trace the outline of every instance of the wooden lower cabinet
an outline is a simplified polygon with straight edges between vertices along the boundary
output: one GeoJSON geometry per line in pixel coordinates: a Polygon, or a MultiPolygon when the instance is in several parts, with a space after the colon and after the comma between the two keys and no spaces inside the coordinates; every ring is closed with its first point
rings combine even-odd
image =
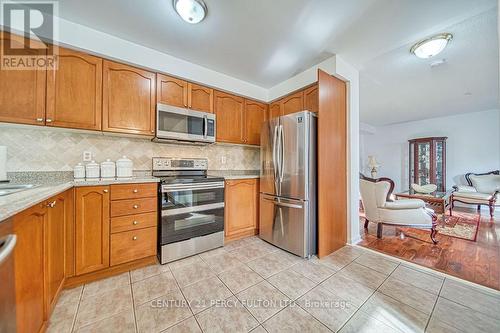
{"type": "Polygon", "coordinates": [[[17,237],[17,241],[14,253],[14,264],[16,299],[16,316],[17,332],[21,333],[25,332],[30,333],[42,330],[46,316],[46,308],[44,302],[44,230],[47,223],[48,216],[47,209],[43,204],[39,204],[16,215],[13,219],[13,230],[17,237]]]}
{"type": "Polygon", "coordinates": [[[225,185],[225,241],[234,240],[248,236],[258,234],[259,206],[258,196],[259,192],[259,179],[235,179],[233,180],[226,180],[225,185]]]}
{"type": "Polygon", "coordinates": [[[109,235],[110,227],[109,186],[76,187],[75,198],[75,271],[76,275],[92,272],[109,267],[109,235]]]}
{"type": "Polygon", "coordinates": [[[142,258],[155,255],[157,248],[157,227],[153,227],[116,233],[111,235],[111,248],[110,252],[111,262],[111,266],[120,264],[142,258]]]}

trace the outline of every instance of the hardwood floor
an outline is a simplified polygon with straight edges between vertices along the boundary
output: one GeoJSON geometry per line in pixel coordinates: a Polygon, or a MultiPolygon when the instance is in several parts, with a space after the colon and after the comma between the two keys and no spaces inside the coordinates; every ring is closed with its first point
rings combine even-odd
{"type": "MultiPolygon", "coordinates": [[[[400,235],[400,229],[396,227],[384,226],[383,237],[378,240],[376,236],[376,227],[375,223],[369,223],[368,232],[363,228],[364,218],[360,216],[361,240],[358,245],[406,260],[410,262],[431,268],[476,283],[495,289],[500,291],[500,215],[497,211],[496,218],[490,219],[489,214],[482,212],[476,242],[456,238],[438,233],[437,238],[439,242],[436,246],[429,240],[429,230],[418,230],[417,232],[422,235],[421,240],[400,235]]],[[[475,210],[455,207],[454,212],[469,215],[472,219],[478,214],[475,210]]]]}

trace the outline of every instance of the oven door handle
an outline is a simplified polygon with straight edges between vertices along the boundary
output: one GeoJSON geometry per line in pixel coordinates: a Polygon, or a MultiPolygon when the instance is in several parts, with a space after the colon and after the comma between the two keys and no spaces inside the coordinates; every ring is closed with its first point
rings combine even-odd
{"type": "Polygon", "coordinates": [[[224,208],[225,205],[223,201],[218,203],[208,204],[190,207],[175,208],[171,209],[166,209],[162,210],[161,214],[162,218],[164,216],[170,216],[183,214],[211,210],[215,209],[224,208]]]}
{"type": "Polygon", "coordinates": [[[174,192],[191,190],[191,191],[195,190],[212,189],[223,189],[224,187],[224,182],[212,182],[214,183],[206,184],[189,184],[191,185],[184,184],[180,184],[162,185],[161,189],[162,193],[167,193],[174,192]]]}

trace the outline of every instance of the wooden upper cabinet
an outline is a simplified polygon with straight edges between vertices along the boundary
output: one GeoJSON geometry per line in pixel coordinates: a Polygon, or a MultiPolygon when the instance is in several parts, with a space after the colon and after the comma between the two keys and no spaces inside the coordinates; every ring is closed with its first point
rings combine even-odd
{"type": "Polygon", "coordinates": [[[14,252],[14,267],[16,298],[16,314],[17,332],[22,333],[41,332],[46,315],[46,310],[44,302],[44,231],[48,216],[46,207],[42,204],[38,204],[16,215],[13,219],[13,230],[17,237],[16,246],[14,252]]]}
{"type": "Polygon", "coordinates": [[[47,86],[47,98],[46,125],[52,126],[96,130],[101,130],[102,106],[102,59],[83,53],[62,48],[59,48],[58,65],[58,70],[48,71],[47,86]]]}
{"type": "Polygon", "coordinates": [[[283,115],[281,105],[281,101],[277,101],[272,103],[269,105],[269,117],[270,119],[278,117],[283,115]]]}
{"type": "Polygon", "coordinates": [[[103,64],[103,131],[137,134],[153,136],[155,132],[156,96],[156,74],[151,72],[140,69],[130,66],[105,60],[103,64]]]}
{"type": "Polygon", "coordinates": [[[188,84],[186,81],[165,75],[161,74],[157,74],[157,95],[158,103],[161,103],[179,107],[188,107],[188,84]]]}
{"type": "Polygon", "coordinates": [[[213,98],[214,94],[213,89],[192,83],[188,83],[188,107],[194,110],[213,113],[213,98]]]}
{"type": "Polygon", "coordinates": [[[110,252],[109,247],[110,219],[110,201],[109,186],[94,186],[90,187],[82,187],[76,188],[75,201],[75,267],[76,275],[92,272],[109,267],[109,256],[110,252]]]}
{"type": "Polygon", "coordinates": [[[240,97],[217,91],[216,90],[214,98],[214,107],[217,121],[216,136],[216,140],[219,142],[240,143],[244,143],[244,99],[240,97]]]}
{"type": "Polygon", "coordinates": [[[260,145],[260,136],[262,124],[266,121],[267,108],[266,104],[250,100],[245,100],[245,134],[244,143],[252,145],[260,145]]]}
{"type": "MultiPolygon", "coordinates": [[[[47,74],[46,70],[10,70],[0,69],[0,122],[8,122],[28,124],[44,125],[45,121],[45,102],[46,78],[47,74]]],[[[4,32],[0,32],[1,43],[9,43],[22,45],[23,41],[22,37],[8,34],[4,32]]],[[[46,55],[46,50],[32,50],[23,52],[27,55],[38,56],[46,55]]],[[[3,61],[3,56],[0,55],[0,61],[3,61]]]]}
{"type": "Polygon", "coordinates": [[[304,105],[303,90],[288,96],[284,97],[281,101],[282,114],[285,115],[301,111],[305,110],[304,109],[304,105]]]}
{"type": "Polygon", "coordinates": [[[318,85],[316,84],[304,90],[304,109],[312,112],[316,112],[317,113],[319,108],[319,104],[318,85]]]}

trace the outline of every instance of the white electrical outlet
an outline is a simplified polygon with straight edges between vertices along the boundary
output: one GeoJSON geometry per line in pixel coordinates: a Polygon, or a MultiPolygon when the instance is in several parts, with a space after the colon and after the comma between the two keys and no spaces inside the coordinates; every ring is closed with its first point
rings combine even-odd
{"type": "Polygon", "coordinates": [[[92,152],[88,151],[84,151],[83,154],[83,161],[88,162],[92,160],[92,152]]]}
{"type": "Polygon", "coordinates": [[[222,155],[220,158],[220,160],[221,164],[225,164],[226,162],[226,156],[222,155]]]}

